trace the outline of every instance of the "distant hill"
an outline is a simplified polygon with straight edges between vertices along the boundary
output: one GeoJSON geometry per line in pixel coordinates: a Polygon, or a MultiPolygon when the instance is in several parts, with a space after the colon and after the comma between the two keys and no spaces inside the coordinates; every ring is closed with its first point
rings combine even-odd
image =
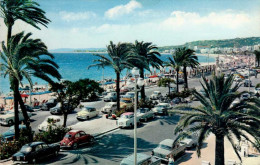
{"type": "Polygon", "coordinates": [[[75,49],[71,48],[60,48],[58,49],[53,49],[48,51],[53,52],[67,52],[69,53],[72,52],[70,53],[75,52],[104,52],[107,50],[104,48],[79,48],[75,49]]]}
{"type": "Polygon", "coordinates": [[[201,46],[216,47],[224,48],[225,47],[235,47],[239,48],[245,46],[251,46],[260,44],[260,37],[250,37],[248,38],[238,38],[232,39],[214,40],[204,40],[188,42],[182,45],[174,46],[169,46],[159,47],[159,51],[161,51],[173,49],[179,47],[183,47],[183,46],[194,49],[194,46],[201,46]]]}

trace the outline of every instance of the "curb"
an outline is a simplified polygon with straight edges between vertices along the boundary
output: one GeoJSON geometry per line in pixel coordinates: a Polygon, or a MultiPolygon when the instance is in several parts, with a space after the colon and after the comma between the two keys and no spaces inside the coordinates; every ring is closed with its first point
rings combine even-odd
{"type": "Polygon", "coordinates": [[[119,127],[115,127],[117,128],[114,128],[110,130],[100,133],[96,135],[93,136],[96,138],[100,136],[113,131],[119,129],[119,127]]]}
{"type": "Polygon", "coordinates": [[[1,160],[0,159],[0,163],[8,162],[8,161],[12,160],[12,157],[7,159],[1,160]]]}

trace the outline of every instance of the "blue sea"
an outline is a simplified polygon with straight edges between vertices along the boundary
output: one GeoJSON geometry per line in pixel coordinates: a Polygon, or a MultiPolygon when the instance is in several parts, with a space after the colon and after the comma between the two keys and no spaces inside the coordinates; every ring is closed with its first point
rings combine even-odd
{"type": "MultiPolygon", "coordinates": [[[[62,76],[62,79],[64,79],[72,81],[76,81],[80,79],[87,78],[89,78],[95,80],[102,80],[102,69],[98,69],[97,67],[93,67],[89,69],[87,69],[88,66],[92,64],[94,59],[97,59],[97,57],[92,55],[92,53],[52,53],[55,57],[54,61],[60,66],[59,71],[62,76]]],[[[1,75],[0,80],[0,92],[7,93],[10,91],[9,79],[8,77],[4,78],[1,75]]],[[[104,78],[111,78],[115,79],[116,76],[113,69],[107,66],[104,70],[104,78]]],[[[199,62],[207,62],[208,58],[207,56],[198,55],[198,58],[199,62]]],[[[37,82],[37,84],[48,84],[44,81],[36,78],[32,78],[33,82],[37,82]]],[[[161,60],[166,61],[168,60],[168,57],[172,57],[172,55],[168,54],[163,54],[162,53],[161,60]]],[[[209,62],[215,62],[215,58],[213,57],[209,57],[209,62]]],[[[125,76],[126,70],[124,70],[121,76],[125,76]]],[[[24,80],[24,84],[28,84],[28,82],[24,80]]]]}

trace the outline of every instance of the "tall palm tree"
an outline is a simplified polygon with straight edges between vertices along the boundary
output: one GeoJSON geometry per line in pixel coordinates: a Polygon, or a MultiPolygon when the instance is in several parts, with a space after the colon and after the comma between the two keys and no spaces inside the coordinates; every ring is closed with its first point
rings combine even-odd
{"type": "Polygon", "coordinates": [[[130,61],[130,60],[134,60],[138,61],[139,60],[137,56],[134,54],[130,53],[131,49],[131,47],[129,44],[125,43],[118,43],[116,46],[111,40],[110,43],[107,47],[108,57],[104,55],[97,54],[93,54],[98,57],[100,58],[93,61],[95,64],[90,65],[88,68],[93,67],[103,68],[104,66],[108,66],[113,68],[116,74],[116,82],[117,102],[117,109],[119,112],[120,108],[120,86],[120,75],[123,70],[127,68],[132,68],[133,66],[130,61]]]}
{"type": "Polygon", "coordinates": [[[254,53],[256,57],[257,67],[259,67],[260,65],[260,51],[256,50],[255,49],[254,53]]]}
{"type": "Polygon", "coordinates": [[[0,3],[0,17],[4,19],[4,22],[8,29],[7,41],[11,38],[12,32],[12,28],[16,20],[21,20],[25,22],[38,29],[40,29],[40,27],[36,24],[40,24],[46,27],[47,27],[47,25],[50,21],[47,17],[46,19],[45,12],[37,6],[39,6],[39,4],[30,0],[2,0],[0,3]]]}
{"type": "MultiPolygon", "coordinates": [[[[25,109],[24,104],[21,98],[19,91],[19,84],[23,85],[22,84],[23,78],[27,79],[31,86],[33,85],[31,78],[33,76],[44,80],[50,83],[53,83],[52,77],[59,79],[62,77],[57,70],[59,66],[51,60],[55,57],[48,52],[46,45],[39,39],[30,39],[31,33],[25,34],[22,32],[11,37],[6,47],[3,41],[2,44],[2,48],[3,52],[0,52],[0,56],[3,62],[0,65],[3,69],[4,75],[5,78],[8,74],[10,80],[11,88],[14,92],[14,96],[15,124],[15,137],[19,139],[19,131],[18,127],[19,123],[18,112],[18,100],[22,109],[25,109]]],[[[29,127],[29,119],[28,115],[26,111],[22,111],[24,116],[24,121],[28,129],[29,127]]]]}
{"type": "Polygon", "coordinates": [[[184,82],[184,88],[188,88],[187,70],[187,67],[195,68],[196,67],[201,63],[198,62],[198,58],[194,53],[195,51],[191,49],[187,49],[185,46],[182,51],[183,51],[183,55],[185,56],[183,60],[184,60],[183,62],[183,66],[184,82]]]}
{"type": "Polygon", "coordinates": [[[179,92],[179,72],[182,65],[183,67],[183,65],[185,54],[184,48],[177,48],[175,51],[174,55],[173,53],[173,58],[169,57],[168,58],[169,61],[165,62],[164,66],[165,64],[165,66],[169,66],[175,69],[176,73],[176,84],[177,88],[176,91],[179,92]]]}
{"type": "MultiPolygon", "coordinates": [[[[134,45],[134,49],[137,54],[143,59],[138,62],[134,61],[133,64],[140,69],[140,77],[144,79],[144,71],[145,69],[150,71],[149,66],[150,65],[153,67],[159,69],[161,65],[162,67],[163,61],[158,58],[159,57],[161,56],[159,52],[157,51],[158,47],[157,47],[150,42],[142,42],[144,41],[139,42],[136,40],[134,45]]],[[[141,98],[144,99],[145,99],[145,88],[146,87],[142,86],[141,91],[141,98]]]]}
{"type": "MultiPolygon", "coordinates": [[[[238,153],[234,139],[235,140],[241,140],[242,136],[256,147],[258,145],[250,137],[254,138],[255,140],[259,140],[260,136],[259,132],[260,126],[260,107],[259,109],[260,103],[259,99],[253,98],[241,101],[235,104],[233,100],[239,99],[243,92],[238,92],[238,88],[242,85],[238,84],[233,85],[233,76],[231,75],[225,81],[223,73],[220,77],[215,76],[207,83],[205,76],[201,84],[206,94],[203,95],[194,90],[193,95],[199,100],[202,105],[198,107],[193,107],[191,111],[182,111],[183,106],[171,111],[183,115],[177,125],[175,133],[180,133],[177,138],[176,142],[190,135],[194,132],[198,132],[197,149],[198,157],[202,153],[200,152],[203,142],[211,132],[216,136],[215,148],[215,165],[224,165],[224,137],[226,137],[230,142],[237,156],[241,159],[238,153]]],[[[260,150],[259,146],[257,149],[260,150]]]]}

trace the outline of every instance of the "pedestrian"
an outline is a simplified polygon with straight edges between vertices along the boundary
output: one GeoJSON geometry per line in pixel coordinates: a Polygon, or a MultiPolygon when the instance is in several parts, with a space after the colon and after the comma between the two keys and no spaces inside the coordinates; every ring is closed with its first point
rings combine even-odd
{"type": "Polygon", "coordinates": [[[174,164],[174,159],[173,154],[171,154],[168,162],[168,165],[174,165],[175,163],[174,164]]]}

